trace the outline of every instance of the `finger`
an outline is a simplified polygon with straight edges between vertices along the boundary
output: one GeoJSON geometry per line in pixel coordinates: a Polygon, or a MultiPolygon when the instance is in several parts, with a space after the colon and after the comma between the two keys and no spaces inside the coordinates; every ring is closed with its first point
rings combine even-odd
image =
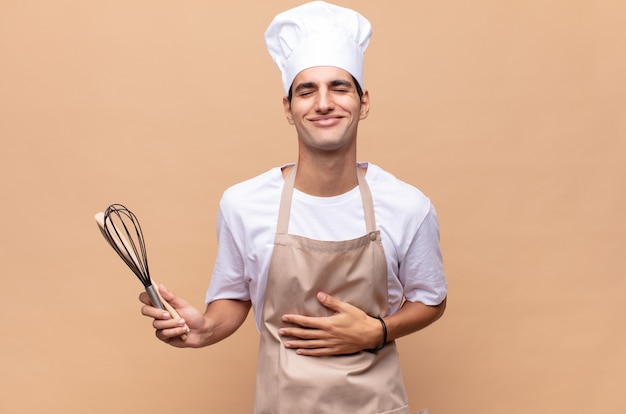
{"type": "Polygon", "coordinates": [[[138,297],[140,302],[146,305],[151,305],[151,302],[146,292],[144,291],[142,291],[138,297]]]}
{"type": "Polygon", "coordinates": [[[144,304],[144,307],[142,307],[142,314],[146,316],[157,317],[158,317],[158,312],[163,312],[163,310],[155,307],[154,306],[148,295],[145,291],[144,291],[140,293],[139,298],[140,302],[144,304]],[[155,310],[150,310],[150,308],[152,308],[155,310]]]}
{"type": "Polygon", "coordinates": [[[319,348],[315,348],[309,349],[303,348],[295,349],[296,354],[304,356],[318,357],[344,355],[353,353],[355,352],[345,351],[338,347],[321,347],[319,348]]]}
{"type": "Polygon", "coordinates": [[[334,349],[328,348],[303,349],[301,348],[302,349],[297,349],[296,352],[298,355],[316,357],[335,355],[339,354],[334,349]]]}
{"type": "Polygon", "coordinates": [[[319,340],[292,340],[284,343],[284,347],[292,349],[311,349],[330,348],[334,346],[335,344],[329,341],[319,340]]]}
{"type": "Polygon", "coordinates": [[[153,327],[157,330],[162,330],[175,329],[181,327],[185,327],[185,320],[181,318],[177,320],[173,319],[155,319],[152,323],[153,327]]]}
{"type": "Polygon", "coordinates": [[[297,338],[306,340],[327,339],[332,337],[326,331],[315,329],[289,328],[281,328],[279,331],[279,335],[286,337],[297,338]]]}
{"type": "Polygon", "coordinates": [[[156,337],[161,340],[172,345],[176,345],[176,343],[181,344],[185,344],[186,337],[184,341],[181,337],[184,335],[187,335],[186,328],[178,326],[178,327],[163,329],[159,329],[155,330],[156,337]]]}
{"type": "Polygon", "coordinates": [[[315,342],[311,341],[309,342],[305,342],[300,343],[294,342],[290,342],[285,344],[286,348],[294,350],[298,355],[311,356],[318,356],[340,355],[346,353],[342,351],[339,347],[331,343],[315,342]]]}
{"type": "Polygon", "coordinates": [[[166,343],[169,343],[172,338],[164,333],[167,331],[163,330],[156,330],[155,332],[155,336],[160,340],[166,343]]]}
{"type": "Polygon", "coordinates": [[[327,317],[312,317],[300,315],[292,314],[287,314],[282,316],[282,321],[289,324],[296,325],[300,327],[312,329],[324,329],[327,317]]]}
{"type": "Polygon", "coordinates": [[[317,295],[317,299],[323,306],[336,312],[340,312],[343,308],[343,302],[324,292],[319,292],[317,295]]]}
{"type": "Polygon", "coordinates": [[[156,330],[155,333],[156,337],[162,341],[170,344],[175,346],[179,345],[183,345],[186,343],[180,337],[187,332],[184,327],[178,327],[176,328],[164,329],[160,330],[156,330]]]}
{"type": "Polygon", "coordinates": [[[144,305],[141,309],[141,314],[155,319],[170,319],[171,317],[170,313],[166,311],[156,308],[151,305],[144,305]]]}

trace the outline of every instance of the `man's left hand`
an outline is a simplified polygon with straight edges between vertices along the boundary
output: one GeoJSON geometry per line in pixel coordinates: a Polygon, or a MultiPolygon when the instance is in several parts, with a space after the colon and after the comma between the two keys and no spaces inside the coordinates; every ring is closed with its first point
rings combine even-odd
{"type": "Polygon", "coordinates": [[[321,356],[350,354],[379,346],[383,339],[383,334],[381,323],[376,319],[369,316],[358,308],[320,291],[317,295],[318,301],[325,307],[331,310],[335,313],[325,317],[315,317],[291,314],[283,314],[282,321],[296,326],[280,328],[279,332],[281,336],[290,338],[283,344],[288,348],[295,349],[298,354],[312,356],[321,356]]]}

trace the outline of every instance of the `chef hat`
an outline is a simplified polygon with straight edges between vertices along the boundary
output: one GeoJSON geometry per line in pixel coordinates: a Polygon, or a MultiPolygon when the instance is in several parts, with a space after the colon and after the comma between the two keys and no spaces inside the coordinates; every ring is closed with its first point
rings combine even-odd
{"type": "Polygon", "coordinates": [[[318,66],[334,66],[348,71],[363,87],[363,54],[369,43],[372,30],[370,22],[357,12],[321,1],[314,1],[278,14],[270,24],[265,33],[266,47],[282,74],[282,81],[285,93],[289,94],[290,87],[298,73],[307,68],[318,66]]]}

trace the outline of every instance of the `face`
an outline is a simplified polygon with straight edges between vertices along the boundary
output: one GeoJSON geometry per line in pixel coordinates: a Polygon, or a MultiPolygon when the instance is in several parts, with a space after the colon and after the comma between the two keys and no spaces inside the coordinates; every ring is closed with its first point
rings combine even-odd
{"type": "Polygon", "coordinates": [[[366,119],[369,109],[369,96],[366,90],[360,99],[356,87],[351,75],[347,71],[334,67],[325,66],[305,69],[296,76],[292,85],[292,98],[290,103],[285,96],[283,101],[286,118],[290,124],[295,126],[298,136],[301,151],[318,152],[328,152],[355,149],[358,123],[362,119],[366,119]]]}

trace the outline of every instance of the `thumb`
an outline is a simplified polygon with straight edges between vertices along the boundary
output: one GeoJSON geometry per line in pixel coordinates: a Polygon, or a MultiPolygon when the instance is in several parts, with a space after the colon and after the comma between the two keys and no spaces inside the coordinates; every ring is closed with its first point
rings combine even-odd
{"type": "Polygon", "coordinates": [[[159,284],[153,283],[158,289],[162,297],[167,300],[173,299],[175,295],[167,289],[165,285],[163,284],[159,284]]]}
{"type": "Polygon", "coordinates": [[[164,299],[171,305],[175,308],[183,307],[188,304],[181,298],[177,296],[172,292],[167,289],[164,284],[159,284],[158,287],[160,295],[164,299]]]}

